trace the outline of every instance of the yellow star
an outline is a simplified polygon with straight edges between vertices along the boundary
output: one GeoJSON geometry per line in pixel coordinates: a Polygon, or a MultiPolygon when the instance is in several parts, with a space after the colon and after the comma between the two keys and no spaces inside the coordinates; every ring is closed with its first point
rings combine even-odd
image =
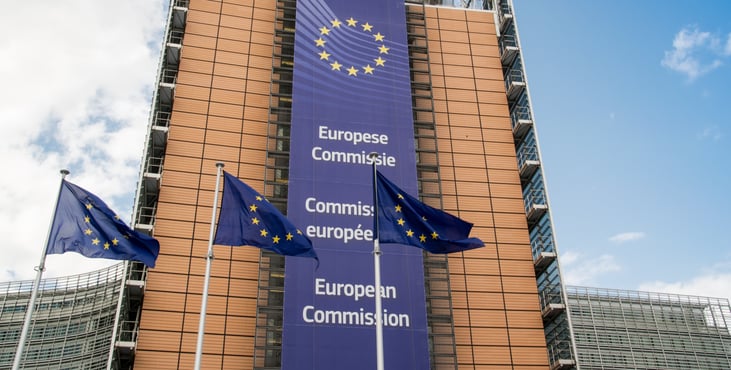
{"type": "Polygon", "coordinates": [[[347,20],[346,21],[348,26],[353,27],[355,27],[357,23],[357,21],[351,17],[347,20]]]}
{"type": "Polygon", "coordinates": [[[426,240],[427,239],[425,235],[423,234],[422,233],[419,237],[420,242],[424,243],[426,240]]]}
{"type": "Polygon", "coordinates": [[[266,237],[268,234],[268,232],[264,229],[263,228],[260,232],[260,235],[264,237],[266,237]]]}
{"type": "Polygon", "coordinates": [[[107,242],[106,241],[103,245],[105,250],[108,250],[110,246],[111,245],[107,242]]]}
{"type": "Polygon", "coordinates": [[[297,233],[298,235],[302,235],[302,233],[298,228],[297,233]]]}
{"type": "Polygon", "coordinates": [[[316,46],[320,47],[324,47],[324,44],[327,42],[321,38],[314,40],[316,44],[316,46]]]}
{"type": "Polygon", "coordinates": [[[376,62],[376,66],[384,66],[385,60],[383,59],[380,56],[376,59],[373,60],[376,62]]]}
{"type": "Polygon", "coordinates": [[[92,230],[88,228],[85,231],[84,229],[84,233],[87,235],[91,235],[92,234],[92,230]]]}
{"type": "Polygon", "coordinates": [[[86,208],[90,210],[90,209],[94,208],[93,207],[91,203],[87,203],[89,204],[86,204],[86,208]]]}
{"type": "Polygon", "coordinates": [[[397,198],[400,199],[404,199],[403,194],[402,196],[399,192],[399,194],[397,194],[397,198]]]}
{"type": "Polygon", "coordinates": [[[373,74],[373,72],[374,68],[369,65],[363,67],[364,73],[367,74],[373,74]]]}
{"type": "Polygon", "coordinates": [[[399,218],[401,219],[397,220],[397,223],[401,226],[403,226],[405,224],[405,220],[404,222],[403,218],[399,218]]]}
{"type": "Polygon", "coordinates": [[[254,198],[258,201],[262,201],[264,199],[260,196],[258,195],[254,198]]]}
{"type": "Polygon", "coordinates": [[[329,60],[328,57],[332,55],[323,50],[320,54],[319,52],[320,60],[329,60]]]}
{"type": "Polygon", "coordinates": [[[350,76],[357,76],[357,74],[358,70],[352,66],[348,69],[347,69],[349,77],[350,76]]]}
{"type": "Polygon", "coordinates": [[[363,29],[363,31],[369,31],[369,32],[371,31],[373,26],[371,25],[367,22],[366,23],[362,25],[363,29]]]}
{"type": "Polygon", "coordinates": [[[258,207],[255,205],[253,204],[249,206],[250,211],[255,212],[256,212],[258,207]]]}
{"type": "Polygon", "coordinates": [[[101,241],[97,238],[93,238],[95,239],[92,239],[92,244],[94,245],[98,245],[100,242],[101,241]]]}
{"type": "Polygon", "coordinates": [[[293,235],[292,234],[288,232],[286,235],[286,239],[287,241],[291,241],[293,239],[293,235]]]}
{"type": "Polygon", "coordinates": [[[90,223],[90,218],[89,216],[85,216],[84,218],[84,222],[86,223],[90,223]]]}
{"type": "Polygon", "coordinates": [[[395,207],[395,211],[397,212],[401,212],[402,208],[400,205],[396,205],[395,207]]]}
{"type": "Polygon", "coordinates": [[[414,232],[413,231],[409,229],[406,233],[408,237],[412,237],[414,234],[414,232]]]}
{"type": "Polygon", "coordinates": [[[375,39],[375,41],[383,41],[383,40],[385,36],[381,34],[380,33],[379,31],[378,33],[374,35],[375,39]]]}
{"type": "Polygon", "coordinates": [[[119,220],[121,218],[116,214],[115,213],[114,218],[115,220],[119,220]]]}
{"type": "Polygon", "coordinates": [[[428,219],[424,216],[422,216],[422,220],[426,222],[427,220],[428,219]]]}
{"type": "Polygon", "coordinates": [[[119,242],[120,241],[116,238],[112,239],[112,244],[115,246],[117,246],[119,242]]]}
{"type": "Polygon", "coordinates": [[[438,233],[434,231],[431,235],[432,239],[437,239],[439,235],[438,233]]]}
{"type": "Polygon", "coordinates": [[[324,26],[319,29],[321,33],[321,35],[328,35],[330,31],[327,27],[324,26]]]}
{"type": "Polygon", "coordinates": [[[331,20],[332,27],[337,28],[339,28],[342,23],[342,22],[336,19],[332,21],[331,20]]]}
{"type": "Polygon", "coordinates": [[[342,66],[341,64],[336,61],[334,63],[330,63],[332,70],[335,70],[340,71],[342,66]]]}
{"type": "Polygon", "coordinates": [[[255,217],[251,219],[252,223],[252,224],[257,225],[258,225],[260,221],[259,220],[259,219],[255,217]]]}
{"type": "Polygon", "coordinates": [[[273,242],[274,244],[278,244],[280,240],[280,237],[278,236],[274,236],[273,238],[273,242]]]}
{"type": "Polygon", "coordinates": [[[382,54],[388,54],[388,50],[391,49],[385,46],[386,45],[381,45],[379,48],[379,53],[382,54]]]}

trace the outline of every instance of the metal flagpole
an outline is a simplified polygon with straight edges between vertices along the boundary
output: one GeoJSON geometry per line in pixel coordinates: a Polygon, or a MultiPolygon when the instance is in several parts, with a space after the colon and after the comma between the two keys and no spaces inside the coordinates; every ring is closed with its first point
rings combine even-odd
{"type": "Polygon", "coordinates": [[[55,221],[55,217],[58,206],[64,179],[70,172],[65,169],[60,170],[61,176],[61,180],[55,206],[53,210],[52,218],[49,227],[44,248],[39,264],[36,268],[37,272],[33,285],[29,302],[26,308],[26,313],[21,333],[12,368],[12,370],[18,370],[20,367],[20,362],[22,357],[27,336],[35,303],[42,274],[45,269],[45,262],[48,245],[52,228],[55,221]]]}
{"type": "Polygon", "coordinates": [[[379,241],[378,208],[378,202],[376,158],[378,157],[378,153],[373,152],[368,155],[372,162],[373,174],[373,194],[375,215],[374,228],[374,248],[373,252],[374,260],[374,273],[376,324],[376,348],[377,370],[384,370],[384,365],[383,330],[382,317],[381,277],[380,266],[380,259],[381,253],[379,241]]]}
{"type": "Polygon", "coordinates": [[[213,206],[210,230],[206,269],[204,283],[198,332],[196,350],[194,370],[201,370],[201,361],[203,346],[203,341],[205,325],[206,314],[211,265],[214,257],[213,252],[213,242],[217,208],[221,171],[224,166],[223,162],[216,162],[217,172],[213,206]]]}
{"type": "Polygon", "coordinates": [[[114,357],[116,340],[120,323],[120,319],[122,307],[124,300],[124,296],[128,274],[130,267],[130,261],[126,260],[125,259],[124,263],[120,289],[118,296],[117,306],[116,311],[113,328],[111,336],[110,345],[110,349],[108,355],[107,365],[107,369],[112,369],[112,364],[114,357]]]}

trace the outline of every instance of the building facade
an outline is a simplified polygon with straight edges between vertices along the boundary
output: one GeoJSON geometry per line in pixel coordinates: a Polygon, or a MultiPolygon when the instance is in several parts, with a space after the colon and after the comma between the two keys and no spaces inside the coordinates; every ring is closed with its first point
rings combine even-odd
{"type": "MultiPolygon", "coordinates": [[[[66,277],[42,280],[24,353],[21,362],[23,369],[103,369],[107,366],[114,329],[117,324],[119,302],[125,270],[125,264],[119,264],[112,267],[84,274],[66,277]]],[[[30,296],[33,280],[13,282],[0,283],[0,369],[10,369],[13,363],[30,296]]]]}
{"type": "Polygon", "coordinates": [[[731,307],[728,300],[684,295],[570,286],[567,290],[568,302],[573,322],[579,363],[582,369],[731,369],[731,307]]]}
{"type": "Polygon", "coordinates": [[[555,369],[568,369],[577,366],[568,315],[515,18],[510,1],[387,1],[374,12],[347,1],[243,0],[171,0],[133,218],[135,229],[153,234],[162,244],[156,268],[147,271],[136,263],[129,263],[130,277],[121,283],[120,316],[111,351],[110,368],[190,369],[193,365],[212,215],[217,162],[224,162],[225,170],[252,186],[296,221],[302,222],[324,261],[318,270],[297,260],[248,247],[215,246],[203,350],[203,368],[299,369],[304,368],[371,368],[373,331],[370,324],[324,322],[315,315],[370,314],[370,302],[329,301],[321,297],[320,284],[368,287],[372,264],[365,235],[359,244],[320,236],[316,230],[355,230],[368,236],[371,206],[361,190],[369,185],[367,166],[320,163],[341,155],[357,159],[359,152],[343,152],[322,144],[321,131],[384,138],[359,153],[379,148],[384,165],[380,169],[423,202],[474,223],[472,235],[485,241],[486,247],[450,256],[425,254],[408,246],[385,250],[385,272],[385,284],[392,284],[394,295],[386,298],[386,309],[403,320],[385,330],[386,362],[409,368],[555,369]],[[322,225],[305,217],[326,197],[347,199],[322,201],[325,207],[334,204],[358,205],[355,217],[333,217],[335,225],[322,225]],[[359,112],[326,118],[335,107],[322,108],[321,101],[344,99],[360,104],[359,112]],[[318,99],[319,76],[325,81],[346,81],[337,92],[318,99]],[[361,66],[340,69],[335,56],[347,60],[362,54],[372,57],[361,66]],[[379,48],[362,51],[347,40],[365,40],[379,48]],[[313,108],[311,134],[301,115],[313,108]],[[353,94],[360,90],[377,91],[376,97],[353,94]],[[311,167],[316,179],[301,180],[311,167]],[[382,123],[361,120],[379,116],[382,123]],[[407,104],[391,105],[391,100],[404,100],[407,104]],[[294,147],[312,149],[304,155],[294,147]],[[381,110],[395,113],[372,115],[381,110]]]}
{"type": "MultiPolygon", "coordinates": [[[[368,186],[368,167],[354,161],[379,147],[382,171],[426,203],[474,223],[472,235],[485,240],[486,247],[457,254],[435,256],[410,247],[385,249],[386,365],[395,368],[582,369],[726,369],[731,367],[731,309],[727,300],[654,293],[563,286],[515,15],[510,0],[456,1],[437,0],[372,3],[379,11],[365,11],[344,0],[171,0],[133,218],[135,229],[153,234],[161,243],[161,253],[154,270],[133,261],[92,273],[43,281],[22,368],[77,369],[176,369],[193,367],[212,214],[215,209],[216,163],[260,192],[290,217],[303,224],[321,258],[321,266],[249,247],[216,246],[209,291],[202,368],[242,369],[372,368],[374,329],[369,321],[372,293],[353,298],[357,289],[369,290],[372,267],[367,234],[372,209],[366,196],[354,195],[368,186]],[[348,152],[322,143],[330,134],[353,137],[357,134],[378,145],[348,152]],[[321,101],[355,98],[362,107],[334,118],[327,116],[338,109],[321,101]],[[334,233],[359,230],[363,244],[319,234],[324,227],[334,233]],[[308,218],[306,213],[327,214],[327,208],[346,205],[358,211],[308,218]],[[320,97],[324,81],[346,83],[320,97]],[[373,57],[358,68],[340,61],[355,61],[360,54],[373,57]],[[378,92],[376,99],[352,91],[378,92]],[[331,164],[339,158],[349,158],[347,165],[331,164]],[[301,111],[317,112],[304,119],[301,111]]],[[[0,284],[0,368],[12,363],[32,282],[0,284]]]]}
{"type": "MultiPolygon", "coordinates": [[[[404,7],[409,87],[418,195],[424,202],[475,223],[474,235],[486,241],[487,248],[454,256],[423,255],[423,282],[425,301],[428,360],[432,368],[481,367],[570,368],[575,363],[538,149],[512,5],[507,1],[454,4],[441,1],[407,2],[404,7]]],[[[246,182],[286,212],[290,185],[293,108],[292,90],[296,90],[295,37],[300,1],[172,1],[135,214],[136,227],[153,232],[162,245],[158,266],[148,276],[135,362],[137,368],[156,367],[162,362],[171,368],[189,367],[193,361],[215,180],[216,162],[225,162],[225,169],[246,182]]],[[[215,248],[203,362],[213,367],[280,368],[282,359],[286,268],[284,258],[251,248],[215,248]]]]}
{"type": "MultiPolygon", "coordinates": [[[[566,286],[567,303],[572,315],[579,364],[581,369],[701,369],[718,370],[731,368],[731,306],[727,299],[625,290],[566,286]]],[[[44,280],[21,367],[25,369],[129,369],[133,367],[139,320],[139,308],[144,280],[143,271],[130,264],[121,263],[105,269],[80,275],[44,280]]],[[[0,368],[10,368],[17,345],[32,282],[28,281],[1,283],[2,292],[0,304],[0,368]]]]}
{"type": "MultiPolygon", "coordinates": [[[[482,2],[407,1],[387,3],[397,21],[365,20],[377,16],[365,11],[359,18],[337,11],[338,2],[298,2],[291,0],[172,1],[135,212],[135,228],[151,232],[162,243],[158,264],[147,276],[134,360],[135,368],[190,368],[193,364],[216,177],[216,162],[223,162],[227,171],[253,187],[297,221],[300,203],[295,200],[303,167],[334,178],[341,172],[335,164],[322,171],[318,162],[289,167],[304,156],[290,153],[298,145],[312,148],[321,143],[296,131],[303,101],[318,106],[306,84],[319,82],[302,69],[316,66],[317,60],[308,63],[299,50],[317,48],[325,71],[341,71],[328,57],[338,51],[334,34],[347,27],[368,33],[375,24],[389,38],[403,28],[403,43],[374,35],[380,51],[362,71],[350,66],[350,77],[385,72],[396,63],[407,67],[392,80],[406,79],[406,101],[410,100],[408,138],[400,137],[408,153],[394,159],[404,163],[393,175],[415,174],[414,191],[424,202],[474,223],[473,235],[487,242],[485,248],[455,255],[419,255],[407,258],[410,264],[418,264],[409,288],[398,288],[401,296],[417,296],[409,335],[421,352],[410,364],[429,363],[431,368],[572,368],[575,361],[547,199],[514,16],[510,1],[482,2]],[[322,26],[310,45],[302,43],[310,21],[322,26]],[[330,11],[319,15],[307,6],[316,3],[330,11]],[[400,45],[405,53],[402,63],[397,59],[400,45]]],[[[256,249],[215,246],[203,355],[204,368],[270,368],[317,367],[329,347],[374,334],[344,325],[342,332],[329,332],[306,315],[316,307],[305,302],[301,323],[286,302],[319,298],[292,296],[300,288],[289,288],[288,278],[310,281],[333,281],[327,256],[316,273],[296,261],[256,249]],[[291,338],[318,338],[322,346],[293,356],[303,339],[293,342],[291,338]]],[[[320,197],[345,195],[359,187],[345,180],[328,183],[335,191],[316,193],[320,197]]],[[[367,257],[361,262],[339,260],[353,272],[372,263],[367,257]]],[[[353,126],[365,132],[392,129],[361,123],[353,126]]],[[[329,241],[313,238],[316,249],[328,254],[329,241]]],[[[354,82],[328,100],[349,94],[359,86],[354,82]]],[[[394,144],[383,151],[384,158],[403,147],[394,144]]],[[[383,107],[381,100],[362,112],[383,107]]],[[[349,351],[345,343],[332,353],[349,351]]],[[[368,227],[366,217],[356,227],[368,227]]],[[[366,198],[349,201],[367,204],[366,198]]]]}

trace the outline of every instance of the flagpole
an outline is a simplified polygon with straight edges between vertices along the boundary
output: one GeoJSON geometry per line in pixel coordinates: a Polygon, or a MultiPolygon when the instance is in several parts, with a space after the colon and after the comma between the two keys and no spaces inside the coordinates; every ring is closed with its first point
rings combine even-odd
{"type": "Polygon", "coordinates": [[[380,264],[380,259],[381,253],[379,241],[378,208],[377,174],[376,159],[379,153],[373,152],[368,155],[372,162],[373,174],[373,193],[375,217],[374,220],[374,248],[373,252],[374,260],[374,272],[376,328],[376,350],[377,370],[384,370],[384,364],[383,332],[382,315],[381,279],[380,264]]]}
{"type": "Polygon", "coordinates": [[[118,296],[113,328],[111,336],[110,345],[107,362],[107,369],[112,369],[112,363],[114,359],[114,355],[116,346],[115,346],[119,329],[121,318],[120,318],[126,290],[125,289],[128,277],[129,270],[131,270],[129,261],[125,259],[124,263],[121,282],[118,296]]]}
{"type": "Polygon", "coordinates": [[[221,171],[224,166],[224,162],[217,162],[216,165],[217,169],[216,182],[215,188],[211,222],[208,249],[207,260],[202,299],[196,349],[194,370],[201,370],[201,361],[203,346],[203,341],[205,325],[206,314],[211,265],[214,257],[213,250],[213,242],[215,226],[221,171]]]}
{"type": "Polygon", "coordinates": [[[61,181],[59,186],[59,190],[48,231],[44,248],[40,260],[39,264],[36,268],[37,272],[32,288],[30,299],[26,309],[26,312],[18,346],[16,352],[12,368],[12,370],[18,370],[20,367],[20,363],[24,349],[34,307],[43,271],[45,270],[45,262],[51,231],[54,223],[64,179],[70,172],[65,169],[60,170],[61,176],[61,181]]]}

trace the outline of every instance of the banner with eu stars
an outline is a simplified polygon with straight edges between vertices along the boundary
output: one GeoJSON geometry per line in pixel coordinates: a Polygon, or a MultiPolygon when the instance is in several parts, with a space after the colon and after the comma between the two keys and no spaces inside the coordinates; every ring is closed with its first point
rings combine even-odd
{"type": "Polygon", "coordinates": [[[385,367],[393,369],[426,369],[430,368],[422,253],[420,249],[399,245],[382,248],[381,267],[381,289],[377,293],[374,282],[373,239],[374,208],[370,152],[378,153],[375,162],[379,169],[411,193],[416,194],[416,168],[405,6],[403,0],[298,0],[296,7],[291,134],[287,217],[311,239],[321,265],[317,271],[304,259],[286,257],[282,343],[282,370],[376,369],[376,332],[375,293],[382,297],[383,337],[385,367]]]}

